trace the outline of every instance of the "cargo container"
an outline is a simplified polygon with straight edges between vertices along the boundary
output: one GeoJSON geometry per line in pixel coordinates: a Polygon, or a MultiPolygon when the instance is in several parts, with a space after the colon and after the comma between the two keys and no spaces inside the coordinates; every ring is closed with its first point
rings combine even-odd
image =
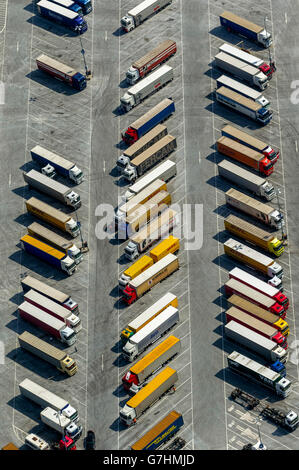
{"type": "Polygon", "coordinates": [[[181,414],[174,410],[161,420],[144,435],[130,447],[134,451],[141,450],[156,450],[162,445],[174,436],[180,429],[184,423],[183,418],[181,414]]]}
{"type": "Polygon", "coordinates": [[[79,421],[78,411],[70,405],[68,401],[56,395],[38,384],[27,378],[19,384],[20,393],[24,396],[29,399],[43,408],[50,407],[55,410],[61,412],[62,415],[65,416],[75,423],[79,421]]]}
{"type": "Polygon", "coordinates": [[[77,371],[77,364],[66,352],[59,349],[26,331],[25,331],[20,335],[18,337],[19,343],[22,348],[26,350],[49,363],[53,365],[60,371],[70,376],[74,375],[77,371]]]}
{"type": "Polygon", "coordinates": [[[48,0],[53,3],[69,9],[77,13],[81,16],[83,16],[83,11],[81,7],[78,4],[71,0],[48,0]]]}
{"type": "Polygon", "coordinates": [[[289,308],[289,299],[278,289],[261,280],[254,276],[239,268],[235,267],[229,273],[229,278],[235,279],[240,282],[252,288],[270,298],[276,301],[277,303],[282,305],[285,311],[289,308]]]}
{"type": "Polygon", "coordinates": [[[271,389],[275,393],[280,396],[284,397],[288,396],[292,388],[292,384],[290,380],[283,378],[280,374],[273,371],[269,368],[241,354],[234,350],[227,358],[229,368],[233,371],[240,374],[257,383],[265,386],[271,389]]]}
{"type": "Polygon", "coordinates": [[[153,182],[159,179],[165,182],[169,181],[173,177],[177,175],[177,170],[176,163],[170,160],[166,160],[151,171],[146,175],[138,180],[137,182],[130,186],[126,193],[121,198],[126,202],[148,186],[153,182]]]}
{"type": "Polygon", "coordinates": [[[150,251],[149,254],[154,261],[155,263],[159,261],[167,255],[167,254],[172,253],[177,253],[180,247],[180,241],[178,238],[174,237],[172,235],[165,239],[150,251]]]}
{"type": "Polygon", "coordinates": [[[281,317],[275,313],[272,313],[272,311],[261,307],[254,302],[252,302],[238,295],[232,294],[227,300],[229,306],[233,306],[245,312],[269,325],[274,327],[284,336],[288,336],[289,332],[289,326],[287,322],[281,317]]]}
{"type": "Polygon", "coordinates": [[[159,261],[149,268],[144,272],[128,283],[126,287],[123,292],[123,301],[129,305],[144,294],[158,283],[170,275],[174,272],[179,269],[179,262],[177,257],[172,254],[167,254],[163,259],[159,261]]]}
{"type": "Polygon", "coordinates": [[[250,99],[243,96],[241,94],[231,90],[228,88],[223,86],[215,90],[216,100],[221,103],[238,112],[254,120],[263,125],[268,124],[271,120],[273,116],[273,112],[266,108],[255,102],[250,99]]]}
{"type": "Polygon", "coordinates": [[[235,184],[252,192],[256,195],[264,198],[269,201],[276,197],[276,192],[272,184],[270,183],[264,178],[240,167],[240,166],[234,164],[227,160],[224,160],[218,164],[218,169],[219,175],[235,183],[235,184]]]}
{"type": "Polygon", "coordinates": [[[88,28],[87,24],[83,17],[77,13],[59,5],[57,5],[47,0],[41,0],[36,4],[38,13],[42,16],[49,20],[53,21],[58,24],[60,24],[78,33],[79,34],[83,34],[88,28]]]}
{"type": "Polygon", "coordinates": [[[65,232],[69,233],[74,239],[79,233],[79,229],[78,224],[70,215],[66,214],[59,210],[58,210],[38,199],[33,197],[32,196],[29,200],[25,201],[26,207],[28,212],[43,220],[65,232]]]}
{"type": "Polygon", "coordinates": [[[63,253],[68,256],[78,264],[83,260],[83,255],[78,247],[71,241],[63,237],[52,231],[40,224],[34,222],[27,227],[28,233],[31,236],[37,239],[50,245],[63,253]]]}
{"type": "Polygon", "coordinates": [[[226,125],[221,131],[222,135],[230,138],[259,152],[264,154],[274,165],[278,159],[280,154],[279,150],[275,150],[268,144],[230,125],[226,125]]]}
{"type": "Polygon", "coordinates": [[[145,255],[144,256],[134,263],[122,273],[118,281],[119,289],[123,290],[127,285],[129,281],[130,281],[138,276],[147,269],[154,264],[154,263],[153,259],[149,256],[145,255]]]}
{"type": "Polygon", "coordinates": [[[224,70],[228,72],[235,77],[242,80],[246,82],[251,86],[255,86],[260,90],[265,90],[269,83],[268,77],[258,69],[255,67],[247,64],[242,61],[227,54],[223,52],[219,52],[215,57],[215,63],[217,67],[224,70]]]}
{"type": "Polygon", "coordinates": [[[172,40],[167,39],[162,42],[157,46],[141,58],[134,61],[131,66],[128,70],[126,74],[126,79],[129,84],[133,85],[139,80],[143,78],[150,72],[163,63],[176,53],[177,49],[176,42],[172,40]]]}
{"type": "Polygon", "coordinates": [[[225,75],[223,75],[216,79],[217,88],[224,86],[230,89],[239,93],[247,98],[251,99],[266,108],[270,106],[270,103],[268,99],[264,97],[261,91],[258,91],[244,84],[225,75]]]}
{"type": "Polygon", "coordinates": [[[157,13],[162,9],[168,5],[172,3],[172,0],[145,0],[137,6],[130,10],[121,20],[121,26],[124,31],[129,32],[142,23],[147,19],[157,13]]]}
{"type": "Polygon", "coordinates": [[[59,340],[69,345],[69,346],[75,343],[76,339],[76,334],[70,327],[66,326],[64,322],[50,315],[44,311],[25,301],[18,308],[20,316],[25,320],[28,321],[39,328],[45,331],[49,334],[55,337],[59,340]]]}
{"type": "Polygon", "coordinates": [[[135,424],[137,419],[151,406],[170,390],[174,390],[174,385],[178,379],[177,371],[169,367],[166,367],[141,390],[133,397],[129,400],[127,402],[120,412],[120,421],[128,426],[135,424]]]}
{"type": "Polygon", "coordinates": [[[275,235],[268,232],[240,218],[233,215],[229,215],[224,221],[224,225],[226,230],[235,235],[271,253],[278,257],[284,252],[284,247],[282,243],[275,235]]]}
{"type": "Polygon", "coordinates": [[[140,103],[145,99],[163,87],[168,83],[173,80],[173,69],[167,65],[163,65],[132,87],[127,90],[127,91],[120,100],[120,104],[121,108],[124,112],[127,112],[140,103]]]}
{"type": "Polygon", "coordinates": [[[20,240],[20,244],[22,249],[31,254],[37,257],[59,269],[66,272],[68,275],[72,275],[76,269],[76,263],[68,256],[64,253],[56,249],[51,246],[40,241],[34,238],[29,235],[24,235],[20,240]]]}
{"type": "Polygon", "coordinates": [[[21,450],[18,447],[13,444],[14,443],[9,442],[9,443],[2,447],[1,450],[7,450],[11,451],[16,450],[21,450]]]}
{"type": "Polygon", "coordinates": [[[48,426],[55,430],[59,433],[67,436],[74,440],[78,440],[82,433],[82,425],[76,424],[68,418],[50,407],[47,407],[40,413],[41,421],[48,426]]]}
{"type": "Polygon", "coordinates": [[[125,150],[124,150],[122,155],[118,158],[117,163],[117,167],[120,172],[124,171],[130,163],[130,161],[135,158],[161,139],[163,137],[167,135],[167,127],[161,124],[159,124],[146,134],[125,150]]]}
{"type": "Polygon", "coordinates": [[[224,285],[226,294],[230,296],[234,294],[250,302],[252,302],[258,306],[284,319],[286,315],[286,312],[283,306],[274,299],[269,297],[261,292],[257,292],[256,290],[249,286],[231,277],[224,285]]]}
{"type": "Polygon", "coordinates": [[[137,233],[132,236],[128,244],[125,248],[125,255],[129,260],[133,260],[139,257],[140,254],[150,247],[153,243],[167,235],[177,225],[179,221],[179,215],[174,211],[170,209],[166,209],[160,216],[152,221],[137,233]]]}
{"type": "Polygon", "coordinates": [[[178,309],[172,306],[169,306],[160,313],[130,338],[124,346],[122,351],[123,355],[128,361],[132,362],[144,351],[152,344],[156,341],[168,331],[177,323],[179,322],[179,314],[178,309]]]}
{"type": "Polygon", "coordinates": [[[176,296],[169,292],[161,298],[148,308],[136,318],[128,324],[128,326],[122,331],[120,336],[122,341],[126,341],[130,338],[140,330],[148,323],[152,320],[169,306],[173,306],[174,308],[178,308],[178,301],[176,296]]]}
{"type": "Polygon", "coordinates": [[[78,333],[82,328],[81,320],[75,315],[66,308],[60,305],[41,294],[32,289],[24,294],[24,300],[32,304],[48,313],[50,315],[64,322],[65,324],[73,329],[75,333],[78,333]]]}
{"type": "Polygon", "coordinates": [[[165,135],[165,136],[148,148],[146,150],[130,161],[130,163],[123,169],[122,174],[127,181],[132,182],[142,175],[166,157],[177,148],[176,138],[171,135],[165,135]]]}
{"type": "Polygon", "coordinates": [[[283,269],[277,262],[273,261],[270,257],[266,256],[251,248],[231,238],[224,243],[224,250],[226,254],[241,262],[246,264],[251,267],[261,272],[265,275],[271,278],[275,276],[282,279],[283,273],[283,269]]]}
{"type": "Polygon", "coordinates": [[[24,180],[28,183],[29,187],[32,187],[60,201],[66,205],[70,206],[74,209],[78,209],[81,205],[81,200],[79,195],[70,188],[40,173],[35,170],[31,170],[27,173],[23,173],[24,180]]]}
{"type": "Polygon", "coordinates": [[[181,348],[181,343],[179,339],[174,336],[170,336],[157,346],[142,359],[132,366],[125,374],[122,379],[122,383],[125,390],[135,394],[144,386],[146,380],[154,373],[161,368],[180,352],[181,348]]]}
{"type": "Polygon", "coordinates": [[[268,158],[264,156],[264,154],[255,151],[246,146],[245,146],[234,140],[224,136],[221,136],[217,141],[217,150],[221,153],[259,172],[267,176],[273,172],[273,165],[268,158]]]}
{"type": "Polygon", "coordinates": [[[251,22],[228,11],[224,11],[219,17],[221,26],[225,27],[229,32],[234,32],[251,40],[267,48],[272,44],[272,37],[270,33],[266,31],[266,29],[251,22]]]}
{"type": "Polygon", "coordinates": [[[244,49],[241,49],[230,44],[224,43],[219,48],[219,52],[223,52],[244,62],[259,69],[263,73],[270,79],[276,70],[276,68],[273,62],[268,63],[264,62],[264,60],[259,57],[254,56],[250,51],[250,53],[244,49]]]}
{"type": "Polygon", "coordinates": [[[31,276],[27,276],[21,280],[21,284],[24,292],[26,292],[32,289],[39,293],[56,302],[69,310],[76,315],[80,314],[79,313],[79,307],[77,303],[69,295],[62,292],[46,284],[31,276]]]}
{"type": "Polygon", "coordinates": [[[87,82],[85,76],[71,67],[60,62],[44,54],[37,57],[36,62],[38,69],[46,73],[59,80],[64,82],[75,89],[80,90],[86,88],[87,82]]]}
{"type": "Polygon", "coordinates": [[[275,327],[268,325],[262,321],[255,318],[241,310],[234,307],[230,307],[226,312],[226,323],[232,320],[252,330],[273,341],[285,349],[289,348],[288,347],[287,340],[275,327]]]}
{"type": "Polygon", "coordinates": [[[175,108],[174,101],[170,98],[166,98],[160,102],[152,108],[142,116],[131,124],[127,129],[122,131],[121,135],[123,140],[127,145],[131,145],[152,129],[157,125],[163,122],[175,112],[175,108]]]}
{"type": "Polygon", "coordinates": [[[225,193],[226,203],[247,214],[276,229],[280,229],[282,227],[283,219],[283,214],[278,210],[273,208],[267,204],[261,202],[235,189],[232,188],[225,193]]]}
{"type": "Polygon", "coordinates": [[[39,145],[38,145],[31,149],[31,154],[32,160],[38,163],[42,167],[41,172],[47,176],[51,178],[55,177],[57,172],[63,176],[78,184],[83,181],[83,173],[76,165],[76,164],[50,151],[39,145]]]}
{"type": "Polygon", "coordinates": [[[284,349],[279,346],[273,341],[266,338],[262,335],[253,331],[247,327],[244,326],[232,320],[227,323],[224,327],[225,335],[232,340],[253,351],[259,355],[265,358],[270,363],[277,361],[284,363],[288,360],[288,352],[284,349]]]}

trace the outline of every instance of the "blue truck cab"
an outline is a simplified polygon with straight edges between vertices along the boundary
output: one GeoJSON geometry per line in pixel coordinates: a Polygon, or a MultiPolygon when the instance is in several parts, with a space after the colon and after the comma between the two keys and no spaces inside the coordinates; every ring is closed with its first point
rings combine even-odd
{"type": "Polygon", "coordinates": [[[81,7],[76,3],[72,0],[49,0],[50,2],[61,6],[77,13],[78,15],[83,16],[83,11],[81,7]]]}
{"type": "Polygon", "coordinates": [[[87,14],[91,12],[92,10],[92,4],[91,0],[76,0],[76,2],[82,9],[84,14],[87,14]]]}
{"type": "Polygon", "coordinates": [[[262,123],[264,125],[268,124],[271,120],[273,115],[272,112],[270,112],[268,108],[263,107],[258,110],[258,121],[262,123]]]}
{"type": "Polygon", "coordinates": [[[286,368],[284,364],[277,360],[277,361],[270,366],[270,369],[278,373],[283,377],[286,377],[286,368]]]}
{"type": "Polygon", "coordinates": [[[52,2],[48,0],[42,0],[37,3],[37,9],[39,14],[44,17],[57,23],[67,27],[79,34],[83,33],[88,29],[87,24],[83,17],[74,11],[52,2]]]}

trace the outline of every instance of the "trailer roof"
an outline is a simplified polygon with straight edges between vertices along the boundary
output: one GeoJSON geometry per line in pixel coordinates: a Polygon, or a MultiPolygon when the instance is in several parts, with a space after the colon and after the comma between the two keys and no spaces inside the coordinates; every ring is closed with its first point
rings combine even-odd
{"type": "Polygon", "coordinates": [[[38,238],[45,239],[46,243],[48,242],[59,246],[59,248],[67,250],[69,248],[73,245],[73,242],[59,235],[55,232],[51,230],[36,222],[34,222],[27,227],[28,233],[32,232],[32,236],[38,238]]]}
{"type": "Polygon", "coordinates": [[[42,399],[44,399],[53,403],[53,402],[61,409],[65,406],[67,402],[62,398],[56,395],[38,384],[27,378],[26,377],[19,385],[19,387],[22,394],[21,387],[33,394],[38,396],[42,399]]]}
{"type": "Polygon", "coordinates": [[[166,134],[167,132],[167,127],[161,124],[156,125],[154,128],[139,139],[132,145],[123,152],[126,156],[130,157],[135,154],[134,153],[138,151],[143,147],[149,142],[161,133],[166,129],[166,134]]]}
{"type": "Polygon", "coordinates": [[[70,191],[72,189],[63,184],[58,182],[59,181],[54,180],[43,174],[33,169],[26,173],[23,173],[24,179],[27,183],[27,179],[30,179],[48,187],[55,190],[56,191],[65,194],[70,191]]]}
{"type": "Polygon", "coordinates": [[[137,375],[145,369],[153,362],[176,344],[180,342],[180,340],[174,336],[170,336],[157,346],[144,357],[131,367],[130,370],[133,373],[137,375]]]}
{"type": "Polygon", "coordinates": [[[175,44],[176,44],[175,41],[167,39],[160,43],[160,44],[150,51],[145,55],[133,63],[133,67],[138,68],[138,69],[143,67],[151,61],[155,59],[159,54],[161,54],[168,49],[172,49],[175,44]]]}
{"type": "Polygon", "coordinates": [[[230,224],[234,225],[235,228],[239,229],[241,233],[246,232],[266,242],[270,242],[274,237],[273,234],[270,233],[260,228],[255,225],[248,222],[247,221],[232,214],[231,214],[224,220],[230,224]]]}
{"type": "Polygon", "coordinates": [[[49,150],[48,150],[43,147],[39,145],[38,145],[31,149],[31,153],[33,152],[48,160],[61,166],[67,170],[70,170],[74,165],[74,163],[69,161],[62,157],[49,150]]]}
{"type": "Polygon", "coordinates": [[[259,26],[255,24],[250,21],[238,16],[235,14],[228,11],[225,11],[219,16],[233,22],[243,27],[256,33],[259,33],[264,30],[264,27],[259,26]]]}
{"type": "Polygon", "coordinates": [[[237,139],[242,140],[257,148],[261,151],[265,149],[265,148],[269,145],[264,142],[250,135],[245,132],[230,125],[227,125],[222,128],[222,132],[223,131],[228,133],[237,139]]]}
{"type": "Polygon", "coordinates": [[[143,203],[144,199],[148,198],[154,192],[164,187],[166,190],[167,188],[166,183],[161,180],[155,180],[154,182],[149,185],[143,190],[134,196],[126,203],[121,206],[120,209],[123,213],[128,215],[130,213],[143,203]]]}
{"type": "Polygon", "coordinates": [[[158,152],[165,147],[170,143],[176,140],[176,137],[172,136],[173,135],[168,134],[148,148],[143,152],[132,160],[131,159],[131,164],[137,167],[143,163],[145,161],[152,155],[157,152],[158,152]]]}
{"type": "Polygon", "coordinates": [[[260,76],[262,73],[260,70],[255,67],[251,65],[246,63],[243,61],[224,52],[220,52],[216,54],[215,58],[217,64],[217,60],[225,62],[232,66],[242,70],[246,72],[248,74],[252,76],[256,76],[256,75],[260,76]]]}
{"type": "Polygon", "coordinates": [[[261,104],[258,103],[250,99],[245,97],[239,93],[236,92],[224,86],[219,87],[221,88],[216,89],[216,94],[218,94],[226,97],[233,101],[238,103],[243,106],[255,111],[259,110],[261,108],[261,104]]]}
{"type": "Polygon", "coordinates": [[[264,159],[265,158],[263,154],[244,145],[236,141],[225,136],[221,136],[217,141],[217,146],[219,142],[219,144],[223,145],[232,149],[236,152],[246,156],[258,162],[262,159],[264,159]]]}
{"type": "Polygon", "coordinates": [[[143,12],[144,10],[157,2],[157,0],[144,0],[144,1],[129,11],[128,14],[129,15],[135,16],[143,12]]]}
{"type": "Polygon", "coordinates": [[[245,169],[234,163],[233,163],[226,159],[225,159],[219,163],[218,166],[219,167],[231,172],[235,173],[240,176],[240,177],[250,181],[251,182],[258,185],[262,185],[266,180],[260,176],[251,172],[250,171],[245,169]]]}
{"type": "Polygon", "coordinates": [[[48,67],[61,72],[67,75],[74,76],[77,72],[77,71],[68,65],[64,64],[63,63],[44,54],[42,54],[36,58],[36,63],[40,62],[44,64],[48,67]]]}
{"type": "Polygon", "coordinates": [[[230,197],[236,199],[242,203],[250,206],[263,213],[267,215],[270,215],[274,210],[272,207],[267,204],[261,202],[233,188],[230,188],[225,194],[230,197]]]}
{"type": "Polygon", "coordinates": [[[152,259],[150,256],[146,255],[144,255],[125,270],[123,273],[124,274],[131,277],[132,276],[139,270],[142,269],[149,264],[152,263],[152,259]]]}
{"type": "Polygon", "coordinates": [[[128,188],[133,192],[137,193],[141,190],[139,189],[142,188],[146,185],[148,181],[151,181],[157,179],[162,175],[169,169],[172,167],[176,166],[176,163],[172,161],[167,159],[143,177],[141,178],[135,183],[128,188]]]}
{"type": "Polygon", "coordinates": [[[37,5],[48,9],[54,12],[62,15],[70,19],[75,19],[79,14],[69,9],[53,3],[47,0],[42,0],[37,3],[37,5]]]}
{"type": "Polygon", "coordinates": [[[41,411],[40,415],[44,417],[49,419],[52,423],[54,421],[56,424],[64,428],[68,425],[70,421],[69,418],[62,414],[49,407],[48,407],[41,411]]]}
{"type": "Polygon", "coordinates": [[[21,340],[35,348],[52,357],[58,360],[59,361],[63,360],[67,355],[64,351],[60,350],[52,345],[32,334],[27,331],[25,331],[20,335],[18,337],[19,341],[21,340]]]}
{"type": "Polygon", "coordinates": [[[271,336],[278,332],[278,330],[274,327],[269,325],[262,321],[257,319],[249,314],[244,312],[241,310],[235,307],[231,307],[226,311],[226,315],[227,314],[234,319],[240,320],[256,329],[261,332],[265,333],[267,335],[271,336]]]}
{"type": "Polygon", "coordinates": [[[20,240],[20,241],[24,241],[30,245],[35,247],[45,252],[59,260],[62,260],[66,255],[66,254],[39,240],[29,235],[24,235],[20,240]]]}
{"type": "Polygon", "coordinates": [[[165,64],[160,67],[148,75],[136,84],[130,88],[128,90],[129,93],[133,94],[137,94],[147,86],[153,82],[153,81],[158,79],[171,70],[173,68],[165,64]]]}
{"type": "Polygon", "coordinates": [[[140,390],[137,394],[127,401],[126,405],[127,405],[133,408],[137,407],[148,397],[163,383],[167,381],[171,376],[176,375],[177,377],[177,371],[170,367],[166,367],[146,385],[140,390]]]}
{"type": "Polygon", "coordinates": [[[131,446],[131,450],[142,450],[150,444],[155,438],[159,436],[161,432],[167,428],[176,420],[183,415],[174,410],[166,416],[150,429],[137,441],[131,446]]]}
{"type": "Polygon", "coordinates": [[[218,79],[217,77],[216,81],[224,86],[231,88],[234,88],[234,91],[245,94],[250,98],[254,100],[255,100],[262,96],[262,92],[256,90],[232,78],[223,74],[218,79]]]}
{"type": "Polygon", "coordinates": [[[34,317],[58,330],[65,326],[65,323],[58,319],[54,317],[37,307],[33,305],[26,301],[25,300],[18,308],[26,312],[34,317]]]}
{"type": "Polygon", "coordinates": [[[224,43],[219,47],[219,51],[222,52],[226,53],[240,59],[241,60],[252,65],[256,67],[264,61],[260,58],[255,56],[250,53],[244,51],[238,47],[234,46],[230,44],[224,43]]]}
{"type": "Polygon", "coordinates": [[[259,287],[264,293],[272,297],[278,293],[278,289],[277,289],[266,282],[256,277],[237,267],[235,267],[228,273],[234,276],[238,277],[241,279],[245,282],[259,287]]]}
{"type": "Polygon", "coordinates": [[[32,196],[29,200],[25,201],[26,206],[30,205],[35,209],[41,212],[43,212],[62,222],[62,223],[66,223],[72,217],[68,214],[66,214],[60,210],[59,210],[40,200],[32,196]]]}
{"type": "MultiPolygon", "coordinates": [[[[139,343],[147,336],[156,329],[164,322],[178,311],[179,310],[171,305],[166,308],[153,319],[150,321],[143,327],[133,335],[130,341],[135,344],[139,343]]],[[[143,320],[140,326],[151,317],[148,315],[144,315],[143,320]]],[[[153,311],[152,316],[156,313],[153,311]]]]}
{"type": "Polygon", "coordinates": [[[271,307],[271,305],[275,304],[275,301],[269,297],[268,297],[252,288],[233,278],[231,278],[225,283],[225,287],[226,285],[232,289],[237,290],[241,294],[245,295],[250,298],[254,299],[260,303],[266,305],[267,307],[271,307]]]}
{"type": "Polygon", "coordinates": [[[164,203],[164,201],[171,197],[169,193],[167,191],[161,190],[163,191],[160,191],[146,202],[144,204],[140,205],[132,212],[126,217],[126,221],[128,224],[132,224],[135,220],[136,221],[143,216],[149,214],[149,210],[153,212],[151,216],[151,218],[155,217],[159,206],[164,203]]]}
{"type": "Polygon", "coordinates": [[[148,111],[142,116],[132,123],[130,126],[131,127],[135,129],[139,129],[141,127],[147,122],[154,116],[158,114],[166,108],[173,103],[174,103],[172,99],[166,98],[160,102],[148,111]]]}
{"type": "Polygon", "coordinates": [[[161,270],[166,268],[177,259],[177,256],[170,254],[166,255],[166,256],[146,270],[145,272],[141,274],[131,281],[130,280],[130,285],[136,288],[160,272],[161,270]]]}
{"type": "Polygon", "coordinates": [[[227,357],[230,359],[242,365],[247,368],[250,368],[251,370],[256,372],[256,373],[268,378],[272,381],[275,381],[281,375],[276,372],[265,366],[241,354],[236,351],[234,351],[227,357]]]}
{"type": "Polygon", "coordinates": [[[272,258],[262,254],[246,245],[239,242],[231,238],[225,242],[224,245],[245,256],[256,259],[260,263],[261,263],[266,266],[270,265],[273,261],[272,258]]]}
{"type": "Polygon", "coordinates": [[[259,344],[263,347],[271,351],[279,347],[275,342],[252,330],[239,323],[238,323],[233,320],[231,320],[226,324],[224,326],[225,331],[230,330],[237,333],[241,335],[245,338],[249,340],[253,341],[259,344]]]}
{"type": "Polygon", "coordinates": [[[149,307],[136,318],[129,323],[128,327],[134,329],[132,330],[136,330],[138,329],[151,318],[156,314],[155,313],[162,310],[163,309],[177,298],[174,294],[173,294],[169,292],[162,297],[152,305],[149,307]]]}
{"type": "Polygon", "coordinates": [[[62,303],[68,300],[70,296],[37,279],[31,276],[26,276],[25,278],[21,280],[21,283],[41,293],[45,293],[50,297],[54,298],[61,303],[62,303]]]}
{"type": "Polygon", "coordinates": [[[49,299],[40,293],[35,291],[36,290],[31,289],[31,290],[24,294],[24,299],[30,301],[30,300],[38,305],[48,309],[57,315],[58,315],[64,319],[69,317],[73,314],[67,308],[60,305],[56,302],[50,299],[49,299]]]}
{"type": "MultiPolygon", "coordinates": [[[[254,303],[247,300],[238,295],[234,294],[228,298],[228,302],[233,306],[239,309],[244,310],[248,313],[253,313],[252,314],[260,317],[260,318],[270,322],[275,323],[279,318],[278,316],[270,312],[264,308],[260,307],[254,303]]],[[[269,297],[266,298],[271,301],[269,297]]],[[[273,300],[270,305],[274,303],[273,300]]],[[[256,297],[255,300],[259,300],[256,297]]]]}
{"type": "Polygon", "coordinates": [[[161,215],[153,220],[142,229],[137,232],[132,236],[130,237],[130,241],[132,241],[138,244],[145,240],[151,240],[152,235],[161,227],[165,224],[167,223],[177,215],[177,212],[174,211],[170,209],[166,209],[161,215]]]}

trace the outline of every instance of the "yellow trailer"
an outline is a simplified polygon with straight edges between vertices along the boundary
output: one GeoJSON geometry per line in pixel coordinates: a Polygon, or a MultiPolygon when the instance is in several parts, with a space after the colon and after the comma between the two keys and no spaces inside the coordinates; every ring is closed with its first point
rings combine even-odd
{"type": "Polygon", "coordinates": [[[151,250],[149,254],[155,262],[159,261],[161,259],[165,256],[170,253],[175,253],[179,250],[180,246],[180,241],[179,239],[172,236],[170,236],[157,245],[156,247],[151,250]]]}
{"type": "Polygon", "coordinates": [[[119,287],[122,291],[125,288],[129,281],[133,279],[142,273],[147,269],[154,264],[154,263],[153,259],[149,256],[145,255],[142,257],[134,263],[127,269],[122,273],[120,278],[119,279],[119,287]]]}

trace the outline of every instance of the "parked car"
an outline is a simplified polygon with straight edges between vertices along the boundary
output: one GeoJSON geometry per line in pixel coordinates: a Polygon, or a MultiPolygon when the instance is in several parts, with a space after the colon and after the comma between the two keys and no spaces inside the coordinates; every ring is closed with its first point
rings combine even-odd
{"type": "Polygon", "coordinates": [[[95,434],[92,430],[88,430],[87,435],[85,441],[85,450],[95,450],[95,434]]]}

